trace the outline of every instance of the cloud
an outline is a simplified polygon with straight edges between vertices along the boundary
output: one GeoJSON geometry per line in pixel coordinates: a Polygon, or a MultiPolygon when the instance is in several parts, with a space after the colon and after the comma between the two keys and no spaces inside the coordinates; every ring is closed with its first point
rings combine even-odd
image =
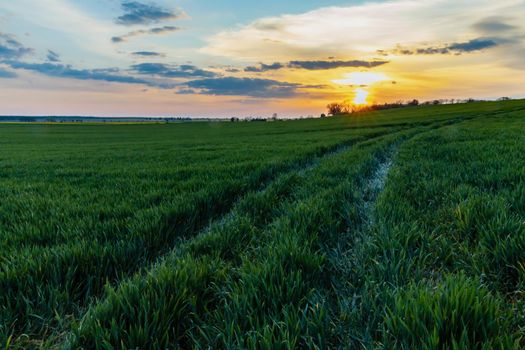
{"type": "Polygon", "coordinates": [[[0,32],[0,60],[11,59],[17,59],[33,52],[33,50],[24,46],[10,35],[6,34],[0,32]]]}
{"type": "Polygon", "coordinates": [[[177,94],[186,95],[190,95],[196,94],[200,93],[196,90],[192,89],[181,89],[176,92],[177,94]]]}
{"type": "Polygon", "coordinates": [[[153,4],[145,4],[134,1],[125,1],[121,4],[124,14],[116,19],[116,23],[127,26],[131,25],[150,24],[168,20],[176,20],[184,17],[185,15],[182,11],[178,10],[174,11],[162,8],[160,6],[153,4]]]}
{"type": "Polygon", "coordinates": [[[132,31],[120,36],[115,36],[110,40],[114,43],[121,43],[126,41],[130,38],[143,35],[158,35],[165,34],[177,31],[182,30],[182,28],[174,26],[165,26],[159,27],[149,29],[132,31]]]}
{"type": "Polygon", "coordinates": [[[487,13],[497,13],[503,16],[515,13],[523,13],[524,6],[522,1],[512,0],[478,0],[475,7],[470,0],[445,1],[441,0],[393,0],[391,1],[368,1],[361,4],[342,6],[329,6],[298,14],[288,14],[260,19],[251,23],[218,32],[207,39],[207,46],[201,52],[235,59],[256,61],[269,60],[281,62],[300,57],[304,60],[330,56],[343,57],[373,57],[378,48],[390,48],[401,42],[408,47],[414,47],[425,42],[445,43],[452,38],[461,38],[472,34],[472,26],[487,17],[487,13]]]}
{"type": "Polygon", "coordinates": [[[353,60],[348,61],[291,61],[287,66],[291,68],[296,68],[310,70],[325,70],[346,67],[350,67],[371,68],[386,64],[389,62],[387,61],[369,61],[353,60]]]}
{"type": "Polygon", "coordinates": [[[198,91],[199,94],[229,96],[247,96],[261,98],[280,98],[291,97],[297,94],[297,89],[304,87],[299,84],[290,83],[267,79],[246,78],[226,77],[220,78],[195,80],[185,83],[188,89],[182,90],[184,94],[190,91],[198,91]]]}
{"type": "Polygon", "coordinates": [[[11,71],[6,70],[2,68],[0,68],[0,78],[13,78],[17,77],[17,74],[11,71]]]}
{"type": "Polygon", "coordinates": [[[53,62],[60,62],[60,58],[59,54],[51,50],[48,50],[47,56],[46,56],[48,61],[53,62]]]}
{"type": "Polygon", "coordinates": [[[250,66],[245,68],[244,71],[247,72],[264,72],[274,70],[278,70],[285,67],[286,66],[281,63],[276,62],[276,63],[271,64],[267,65],[267,64],[260,63],[259,66],[250,66]]]}
{"type": "Polygon", "coordinates": [[[213,72],[201,69],[195,66],[191,65],[181,65],[177,66],[160,63],[142,63],[140,64],[132,65],[131,68],[135,73],[146,75],[153,75],[162,77],[167,78],[196,78],[194,77],[212,78],[217,76],[217,74],[213,72]]]}
{"type": "MultiPolygon", "coordinates": [[[[105,60],[117,62],[123,58],[112,46],[108,38],[122,30],[122,27],[107,19],[105,15],[95,15],[92,10],[87,10],[93,3],[108,4],[116,1],[82,1],[60,0],[44,0],[40,1],[28,0],[17,0],[15,1],[2,1],[0,12],[5,11],[11,13],[10,18],[23,19],[25,29],[20,28],[31,32],[32,40],[38,40],[46,44],[51,38],[60,38],[60,47],[69,47],[68,58],[81,57],[85,60],[91,62],[105,60]]],[[[23,32],[19,32],[21,39],[23,32]]],[[[53,46],[49,46],[46,48],[54,48],[53,46]]]]}
{"type": "Polygon", "coordinates": [[[480,38],[478,39],[474,39],[467,42],[457,43],[451,44],[448,49],[455,52],[470,52],[477,51],[498,46],[498,44],[495,40],[491,39],[486,39],[480,38]]]}
{"type": "Polygon", "coordinates": [[[165,57],[165,54],[151,51],[135,51],[137,52],[133,52],[132,55],[142,57],[165,57]]]}
{"type": "Polygon", "coordinates": [[[519,27],[506,23],[510,20],[508,17],[496,16],[491,16],[493,17],[488,17],[481,20],[474,24],[474,28],[483,33],[498,33],[507,32],[518,28],[519,27]]]}
{"type": "Polygon", "coordinates": [[[502,40],[478,38],[464,42],[460,42],[439,46],[434,46],[410,49],[412,48],[404,48],[399,46],[395,49],[389,51],[387,50],[378,50],[378,53],[384,55],[388,55],[389,53],[397,55],[442,55],[453,54],[458,55],[458,54],[475,52],[494,47],[500,45],[500,42],[504,42],[507,40],[501,39],[502,40]]]}
{"type": "Polygon", "coordinates": [[[15,61],[6,61],[5,63],[14,69],[22,69],[36,72],[50,77],[67,78],[81,80],[90,80],[111,82],[131,84],[139,84],[166,89],[173,88],[174,84],[151,81],[123,74],[118,68],[94,69],[78,69],[74,68],[70,65],[57,64],[53,63],[27,63],[15,61]]]}
{"type": "Polygon", "coordinates": [[[348,67],[371,68],[389,63],[388,61],[364,61],[360,60],[338,61],[329,60],[329,61],[320,60],[310,61],[300,61],[296,60],[285,64],[276,62],[272,64],[267,64],[261,63],[257,66],[249,66],[244,69],[245,72],[264,72],[286,68],[312,70],[325,70],[348,67]]]}

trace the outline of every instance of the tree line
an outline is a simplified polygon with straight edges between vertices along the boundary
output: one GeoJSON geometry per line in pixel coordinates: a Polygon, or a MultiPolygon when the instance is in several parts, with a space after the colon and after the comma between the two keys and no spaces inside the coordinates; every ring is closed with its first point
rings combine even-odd
{"type": "MultiPolygon", "coordinates": [[[[327,105],[328,116],[332,116],[367,111],[374,111],[392,109],[406,107],[411,107],[435,105],[469,103],[480,102],[484,100],[478,100],[471,98],[466,99],[439,99],[421,102],[419,100],[415,99],[407,101],[399,101],[391,103],[387,103],[379,104],[375,103],[370,105],[356,105],[352,104],[347,101],[331,103],[327,105]]],[[[497,100],[501,101],[512,100],[509,97],[502,97],[497,100]]],[[[321,117],[326,117],[326,114],[322,114],[321,117]]]]}

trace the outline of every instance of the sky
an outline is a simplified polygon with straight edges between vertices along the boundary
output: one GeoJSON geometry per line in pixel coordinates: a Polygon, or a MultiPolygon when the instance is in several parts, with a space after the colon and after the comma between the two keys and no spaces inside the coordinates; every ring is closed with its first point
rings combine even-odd
{"type": "Polygon", "coordinates": [[[256,1],[223,0],[0,0],[0,115],[154,116],[225,117],[271,116],[292,117],[321,114],[329,102],[348,101],[355,104],[380,103],[411,100],[456,99],[494,99],[505,96],[515,98],[525,97],[525,0],[405,0],[383,1],[275,0],[256,1]]]}

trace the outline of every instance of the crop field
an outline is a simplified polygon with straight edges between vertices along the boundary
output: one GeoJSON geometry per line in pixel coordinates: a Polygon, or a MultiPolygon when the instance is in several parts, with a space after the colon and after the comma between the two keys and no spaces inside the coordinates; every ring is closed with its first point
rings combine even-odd
{"type": "Polygon", "coordinates": [[[314,120],[262,122],[204,122],[169,124],[0,124],[0,347],[7,349],[300,349],[519,349],[525,347],[525,113],[525,100],[405,108],[314,120]]]}

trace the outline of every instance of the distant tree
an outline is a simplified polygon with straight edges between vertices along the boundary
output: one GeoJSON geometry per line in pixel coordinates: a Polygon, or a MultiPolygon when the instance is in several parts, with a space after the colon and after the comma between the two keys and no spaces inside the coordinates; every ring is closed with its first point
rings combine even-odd
{"type": "Polygon", "coordinates": [[[327,105],[328,113],[330,115],[338,115],[343,113],[343,105],[340,103],[331,103],[327,105]]]}
{"type": "Polygon", "coordinates": [[[322,118],[326,118],[326,114],[324,113],[323,113],[319,116],[322,118]]]}
{"type": "Polygon", "coordinates": [[[275,113],[272,115],[272,119],[275,120],[279,119],[278,118],[278,114],[276,113],[275,113]]]}
{"type": "Polygon", "coordinates": [[[499,101],[508,101],[512,99],[509,97],[502,97],[497,100],[499,101]]]}
{"type": "Polygon", "coordinates": [[[440,105],[441,103],[441,101],[439,100],[435,100],[431,103],[434,105],[440,105]]]}
{"type": "Polygon", "coordinates": [[[416,99],[414,99],[406,104],[409,106],[417,106],[419,105],[419,101],[416,99]]]}

